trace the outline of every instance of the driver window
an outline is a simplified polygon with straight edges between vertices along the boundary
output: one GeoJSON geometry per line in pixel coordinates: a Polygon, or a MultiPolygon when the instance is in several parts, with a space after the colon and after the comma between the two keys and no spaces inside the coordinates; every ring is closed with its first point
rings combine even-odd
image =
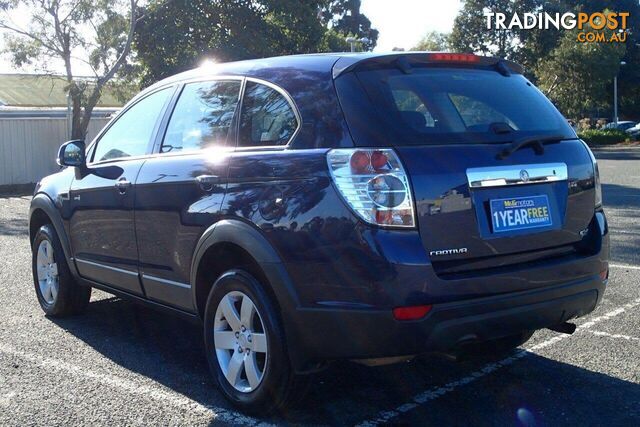
{"type": "Polygon", "coordinates": [[[93,162],[138,156],[146,154],[149,143],[151,139],[160,114],[168,100],[173,92],[173,88],[167,88],[156,92],[144,98],[123,113],[98,141],[93,156],[93,162]]]}

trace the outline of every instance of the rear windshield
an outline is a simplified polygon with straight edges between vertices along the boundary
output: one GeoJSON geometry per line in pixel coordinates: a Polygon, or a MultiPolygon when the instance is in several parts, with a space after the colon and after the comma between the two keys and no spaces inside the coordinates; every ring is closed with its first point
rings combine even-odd
{"type": "Polygon", "coordinates": [[[353,110],[346,107],[345,112],[349,126],[370,126],[374,123],[386,132],[389,145],[451,142],[455,143],[492,142],[506,142],[520,137],[534,135],[557,135],[566,138],[575,138],[575,134],[564,118],[544,95],[520,74],[505,76],[493,70],[446,68],[422,68],[413,70],[412,74],[405,74],[396,69],[383,69],[356,72],[357,79],[369,102],[370,108],[353,110]]]}

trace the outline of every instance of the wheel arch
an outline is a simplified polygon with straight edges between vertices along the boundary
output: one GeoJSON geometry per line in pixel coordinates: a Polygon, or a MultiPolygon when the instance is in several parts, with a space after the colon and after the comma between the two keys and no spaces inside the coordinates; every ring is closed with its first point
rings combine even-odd
{"type": "Polygon", "coordinates": [[[59,239],[68,265],[72,275],[77,277],[77,272],[75,268],[75,263],[72,262],[72,254],[70,244],[60,213],[49,196],[43,193],[38,193],[33,198],[31,202],[29,216],[29,234],[30,244],[32,245],[36,234],[40,227],[45,224],[51,224],[54,228],[59,239]]]}
{"type": "Polygon", "coordinates": [[[191,267],[190,281],[192,292],[193,304],[199,317],[203,318],[207,297],[213,283],[218,276],[228,269],[244,267],[261,281],[284,313],[297,307],[297,298],[290,278],[279,255],[262,233],[253,226],[239,220],[227,219],[218,222],[207,229],[197,244],[195,249],[191,267]]]}

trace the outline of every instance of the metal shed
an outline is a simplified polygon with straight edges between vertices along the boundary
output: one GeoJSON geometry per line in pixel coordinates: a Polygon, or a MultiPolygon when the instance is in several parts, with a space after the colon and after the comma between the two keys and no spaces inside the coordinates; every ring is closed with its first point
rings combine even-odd
{"type": "MultiPolygon", "coordinates": [[[[55,159],[60,144],[69,139],[69,116],[67,108],[66,82],[62,77],[24,74],[0,74],[0,188],[34,183],[44,176],[55,172],[58,168],[55,159]]],[[[88,129],[87,140],[91,140],[109,120],[110,115],[119,109],[122,105],[113,94],[107,91],[103,96],[93,115],[88,129]]]]}

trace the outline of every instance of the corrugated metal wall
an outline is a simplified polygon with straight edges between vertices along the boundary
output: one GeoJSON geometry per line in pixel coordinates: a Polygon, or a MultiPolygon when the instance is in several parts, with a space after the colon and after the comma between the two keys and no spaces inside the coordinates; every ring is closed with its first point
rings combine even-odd
{"type": "MultiPolygon", "coordinates": [[[[68,139],[68,121],[65,117],[53,118],[37,118],[0,118],[0,185],[14,185],[35,183],[41,178],[60,169],[55,160],[59,146],[68,139]]],[[[90,123],[86,140],[91,141],[110,119],[95,116],[90,123]]]]}

